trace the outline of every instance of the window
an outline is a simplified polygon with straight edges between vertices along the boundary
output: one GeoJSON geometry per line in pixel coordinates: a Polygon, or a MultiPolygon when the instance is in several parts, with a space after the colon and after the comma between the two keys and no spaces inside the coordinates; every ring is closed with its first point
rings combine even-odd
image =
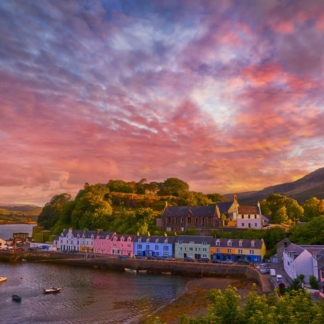
{"type": "Polygon", "coordinates": [[[251,242],[251,246],[254,247],[255,243],[255,241],[253,239],[251,242]]]}
{"type": "Polygon", "coordinates": [[[168,246],[163,246],[163,251],[168,251],[168,246]]]}
{"type": "Polygon", "coordinates": [[[216,246],[220,246],[220,241],[218,239],[216,242],[216,246]]]}
{"type": "Polygon", "coordinates": [[[204,241],[203,240],[202,245],[207,245],[207,243],[208,242],[204,241]]]}
{"type": "Polygon", "coordinates": [[[248,219],[250,219],[250,215],[248,215],[248,219]]]}
{"type": "Polygon", "coordinates": [[[257,223],[255,223],[255,227],[257,227],[257,223]]]}
{"type": "Polygon", "coordinates": [[[244,223],[242,223],[242,227],[244,227],[244,223]]]}
{"type": "Polygon", "coordinates": [[[257,219],[257,215],[253,215],[255,216],[255,219],[257,219]]]}
{"type": "Polygon", "coordinates": [[[150,250],[150,246],[148,245],[146,245],[146,250],[150,250]]]}
{"type": "Polygon", "coordinates": [[[227,253],[230,253],[228,254],[232,253],[231,250],[232,249],[227,249],[227,253]]]}
{"type": "Polygon", "coordinates": [[[159,246],[157,245],[155,245],[155,250],[159,250],[159,246]]]}
{"type": "Polygon", "coordinates": [[[189,247],[189,251],[193,251],[193,247],[189,247]]]}
{"type": "Polygon", "coordinates": [[[254,250],[250,250],[250,254],[253,254],[254,256],[254,250]]]}
{"type": "Polygon", "coordinates": [[[243,254],[243,250],[242,249],[238,249],[238,254],[243,254]]]}
{"type": "Polygon", "coordinates": [[[182,241],[178,241],[178,244],[182,244],[184,242],[182,241]]]}
{"type": "Polygon", "coordinates": [[[241,218],[244,219],[244,215],[242,214],[241,218]]]}
{"type": "Polygon", "coordinates": [[[227,244],[228,246],[232,246],[232,241],[230,239],[227,244]]]}
{"type": "Polygon", "coordinates": [[[242,246],[243,241],[241,240],[239,240],[239,246],[242,246]]]}
{"type": "Polygon", "coordinates": [[[205,252],[207,252],[207,248],[205,248],[201,249],[205,252]]]}
{"type": "Polygon", "coordinates": [[[171,227],[167,227],[166,230],[166,231],[171,232],[171,227]]]}
{"type": "Polygon", "coordinates": [[[216,252],[219,253],[220,251],[219,247],[218,249],[217,247],[216,252]]]}

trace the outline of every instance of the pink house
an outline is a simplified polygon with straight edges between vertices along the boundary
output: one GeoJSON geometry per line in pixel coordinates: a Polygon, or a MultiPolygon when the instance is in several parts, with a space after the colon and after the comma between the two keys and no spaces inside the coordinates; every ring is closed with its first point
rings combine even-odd
{"type": "Polygon", "coordinates": [[[121,234],[117,234],[113,232],[105,232],[103,231],[98,234],[94,240],[93,248],[95,253],[109,255],[128,256],[132,257],[134,254],[134,235],[121,234]]]}
{"type": "Polygon", "coordinates": [[[111,237],[115,234],[114,232],[110,232],[102,231],[96,236],[93,242],[93,249],[94,253],[105,254],[112,254],[111,249],[111,237]]]}

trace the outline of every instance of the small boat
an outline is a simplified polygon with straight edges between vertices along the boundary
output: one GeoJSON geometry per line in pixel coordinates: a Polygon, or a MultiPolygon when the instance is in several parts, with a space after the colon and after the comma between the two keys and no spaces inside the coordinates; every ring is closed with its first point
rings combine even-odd
{"type": "Polygon", "coordinates": [[[22,299],[23,298],[15,294],[13,295],[12,296],[12,300],[16,302],[21,302],[22,299]]]}
{"type": "Polygon", "coordinates": [[[3,282],[7,280],[7,277],[0,277],[0,282],[3,282]]]}
{"type": "Polygon", "coordinates": [[[26,259],[22,259],[22,262],[26,262],[27,260],[26,259]]]}
{"type": "Polygon", "coordinates": [[[124,271],[128,273],[136,274],[138,272],[136,270],[128,268],[124,268],[124,271]]]}
{"type": "Polygon", "coordinates": [[[56,287],[52,287],[50,288],[45,288],[44,291],[45,294],[53,293],[57,293],[61,291],[61,288],[56,287]]]}

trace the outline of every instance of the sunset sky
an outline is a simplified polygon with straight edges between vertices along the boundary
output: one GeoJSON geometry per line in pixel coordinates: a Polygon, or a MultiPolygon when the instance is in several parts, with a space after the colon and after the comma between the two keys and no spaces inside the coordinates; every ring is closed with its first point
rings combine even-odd
{"type": "Polygon", "coordinates": [[[84,184],[106,183],[110,180],[140,181],[144,177],[149,182],[175,177],[187,182],[193,191],[224,194],[263,189],[268,186],[296,180],[324,165],[324,1],[218,0],[151,1],[147,0],[12,0],[0,2],[0,203],[25,203],[43,206],[56,194],[69,193],[74,197],[84,184]]]}

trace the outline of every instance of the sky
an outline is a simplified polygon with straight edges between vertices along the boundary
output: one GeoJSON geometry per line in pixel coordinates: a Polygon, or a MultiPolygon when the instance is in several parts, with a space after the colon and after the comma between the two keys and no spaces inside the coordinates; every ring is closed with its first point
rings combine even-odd
{"type": "Polygon", "coordinates": [[[85,184],[107,183],[111,180],[162,182],[171,177],[178,178],[188,183],[192,191],[224,194],[259,190],[272,185],[294,181],[323,166],[324,156],[324,53],[324,1],[284,0],[185,0],[181,1],[109,0],[13,0],[0,2],[0,202],[8,204],[31,204],[43,206],[55,195],[69,193],[74,197],[85,184]]]}

